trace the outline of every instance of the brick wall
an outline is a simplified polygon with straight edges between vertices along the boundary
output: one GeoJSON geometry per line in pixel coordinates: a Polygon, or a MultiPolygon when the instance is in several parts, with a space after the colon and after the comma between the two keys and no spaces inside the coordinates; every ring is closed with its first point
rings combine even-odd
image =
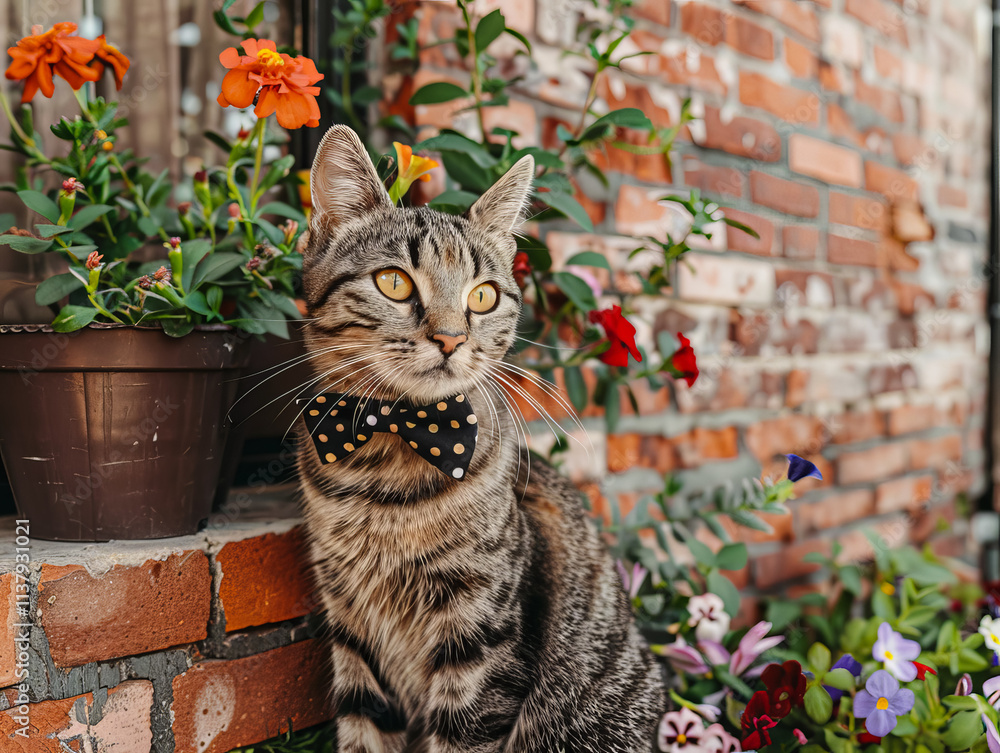
{"type": "Polygon", "coordinates": [[[305,548],[295,504],[245,500],[215,515],[203,534],[153,542],[112,542],[87,546],[31,541],[24,569],[17,573],[14,519],[0,519],[0,749],[6,753],[64,753],[69,750],[103,753],[222,753],[330,719],[328,653],[315,635],[318,624],[307,615],[316,608],[304,562],[305,548]]]}
{"type": "MultiPolygon", "coordinates": [[[[656,395],[638,383],[641,416],[626,416],[608,437],[595,410],[587,423],[594,450],[574,444],[567,466],[604,516],[611,496],[627,511],[643,493],[659,490],[664,472],[679,473],[689,489],[785,469],[782,454],[792,451],[816,461],[826,480],[802,482],[788,519],[774,519],[774,535],[735,533],[753,545],[746,585],[763,589],[785,588],[814,569],[800,557],[841,540],[847,558],[871,555],[860,528],[871,525],[895,544],[929,539],[939,552],[971,555],[968,528],[955,500],[984,491],[984,417],[986,412],[988,155],[987,2],[974,0],[636,0],[633,40],[618,51],[650,50],[601,81],[599,107],[640,107],[659,127],[675,123],[683,98],[690,96],[699,119],[681,134],[670,171],[658,159],[612,150],[602,165],[609,170],[610,188],[584,180],[579,195],[598,231],[591,236],[568,223],[546,234],[556,262],[584,249],[602,252],[616,271],[603,281],[621,294],[637,292],[623,272],[632,234],[660,234],[677,218],[656,201],[668,191],[697,187],[759,233],[759,241],[737,231],[724,232],[680,266],[670,296],[628,298],[641,339],[650,347],[661,330],[686,332],[698,354],[703,375],[692,389],[678,383],[656,395]]],[[[522,144],[551,145],[558,123],[575,123],[590,79],[586,62],[560,55],[583,5],[567,0],[492,0],[480,12],[501,6],[510,25],[533,38],[537,69],[502,41],[493,46],[504,76],[524,75],[508,107],[489,108],[489,123],[519,130],[522,144]]],[[[392,78],[388,109],[416,121],[425,136],[444,125],[476,133],[475,118],[450,104],[411,108],[404,102],[413,88],[434,80],[468,80],[448,45],[424,51],[414,81],[392,78]]],[[[450,36],[458,19],[450,3],[433,2],[418,9],[422,45],[450,36]]]]}

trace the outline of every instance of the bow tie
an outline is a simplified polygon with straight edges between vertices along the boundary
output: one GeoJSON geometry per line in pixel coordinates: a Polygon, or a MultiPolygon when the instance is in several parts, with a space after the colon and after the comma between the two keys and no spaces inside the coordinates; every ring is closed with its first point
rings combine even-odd
{"type": "Polygon", "coordinates": [[[355,396],[326,393],[296,400],[297,404],[304,405],[303,416],[322,464],[330,463],[344,457],[362,446],[377,432],[398,434],[418,455],[454,479],[463,480],[468,469],[475,447],[478,432],[477,419],[466,396],[461,394],[424,406],[368,399],[363,402],[355,396]]]}

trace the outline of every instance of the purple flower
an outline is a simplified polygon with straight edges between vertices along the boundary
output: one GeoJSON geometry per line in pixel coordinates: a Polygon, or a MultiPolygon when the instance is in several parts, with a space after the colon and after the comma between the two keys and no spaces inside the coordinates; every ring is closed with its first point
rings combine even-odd
{"type": "MultiPolygon", "coordinates": [[[[835,663],[831,669],[846,669],[857,678],[861,676],[862,666],[851,654],[845,654],[835,663]]],[[[830,695],[834,703],[838,702],[846,692],[830,686],[824,685],[823,687],[830,695]]]]}
{"type": "Polygon", "coordinates": [[[657,652],[668,659],[675,671],[698,675],[708,672],[709,668],[699,652],[687,644],[683,637],[679,636],[673,643],[659,646],[657,652]]]}
{"type": "Polygon", "coordinates": [[[778,645],[785,639],[781,636],[765,637],[772,627],[772,623],[763,621],[750,628],[740,641],[738,647],[731,657],[730,668],[730,673],[738,677],[744,674],[754,662],[765,652],[778,645]]]}
{"type": "Polygon", "coordinates": [[[793,482],[800,480],[807,477],[813,477],[822,480],[822,474],[815,465],[811,462],[794,454],[787,454],[786,457],[789,461],[788,479],[793,482]]]}
{"type": "Polygon", "coordinates": [[[917,659],[920,653],[920,645],[915,641],[904,639],[901,634],[893,630],[887,622],[883,622],[878,629],[878,638],[873,647],[872,656],[877,661],[884,662],[885,668],[899,681],[907,682],[916,678],[917,669],[913,662],[917,659]]]}
{"type": "Polygon", "coordinates": [[[988,679],[983,683],[983,694],[994,708],[1000,710],[1000,682],[1000,676],[996,676],[988,679]]]}
{"type": "Polygon", "coordinates": [[[855,717],[866,719],[866,727],[869,733],[882,738],[896,727],[898,716],[908,713],[913,708],[915,700],[914,692],[906,688],[900,688],[899,682],[886,670],[878,670],[869,677],[865,688],[857,693],[854,705],[855,717]]]}
{"type": "Polygon", "coordinates": [[[981,715],[986,729],[986,735],[988,747],[990,753],[1000,753],[1000,735],[999,735],[996,727],[985,713],[981,715]]]}
{"type": "Polygon", "coordinates": [[[620,560],[616,560],[616,568],[622,580],[624,588],[629,595],[630,599],[636,598],[639,590],[649,572],[648,570],[638,563],[634,564],[630,575],[626,570],[624,565],[620,560]]]}
{"type": "Polygon", "coordinates": [[[973,685],[971,675],[968,673],[964,673],[961,677],[958,682],[955,690],[954,695],[959,696],[967,696],[971,694],[973,689],[973,685]]]}

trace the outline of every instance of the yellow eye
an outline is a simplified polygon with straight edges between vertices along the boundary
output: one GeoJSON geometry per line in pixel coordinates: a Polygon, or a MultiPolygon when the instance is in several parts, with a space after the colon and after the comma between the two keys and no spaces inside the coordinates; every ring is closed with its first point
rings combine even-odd
{"type": "Polygon", "coordinates": [[[468,304],[471,311],[478,313],[486,313],[492,310],[496,305],[498,297],[497,290],[493,283],[484,283],[479,285],[471,291],[468,300],[468,304]]]}
{"type": "Polygon", "coordinates": [[[408,299],[412,294],[414,290],[413,282],[407,274],[397,269],[388,269],[378,272],[375,276],[375,280],[376,284],[382,293],[391,299],[398,301],[402,301],[408,299]]]}

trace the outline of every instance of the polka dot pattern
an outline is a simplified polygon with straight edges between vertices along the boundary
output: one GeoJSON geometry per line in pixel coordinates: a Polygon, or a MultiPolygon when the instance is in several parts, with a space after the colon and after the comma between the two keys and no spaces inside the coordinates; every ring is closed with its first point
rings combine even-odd
{"type": "Polygon", "coordinates": [[[304,420],[322,463],[332,463],[362,448],[376,433],[397,434],[409,445],[410,449],[452,479],[463,480],[467,475],[475,448],[479,422],[464,393],[423,405],[404,404],[368,400],[362,403],[353,395],[323,394],[298,400],[304,420]],[[327,450],[331,447],[342,447],[338,455],[327,450]],[[339,424],[334,417],[340,411],[339,424]]]}

